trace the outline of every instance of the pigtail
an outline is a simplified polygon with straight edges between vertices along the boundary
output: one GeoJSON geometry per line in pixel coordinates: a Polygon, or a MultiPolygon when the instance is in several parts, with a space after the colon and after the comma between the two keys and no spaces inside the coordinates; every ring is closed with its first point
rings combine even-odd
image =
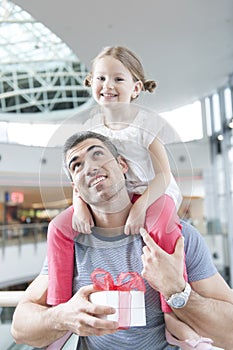
{"type": "Polygon", "coordinates": [[[92,74],[89,72],[84,80],[84,86],[89,87],[91,87],[92,74]]]}
{"type": "Polygon", "coordinates": [[[153,80],[146,80],[143,85],[145,91],[149,91],[150,93],[154,92],[155,89],[157,85],[155,81],[153,80]]]}

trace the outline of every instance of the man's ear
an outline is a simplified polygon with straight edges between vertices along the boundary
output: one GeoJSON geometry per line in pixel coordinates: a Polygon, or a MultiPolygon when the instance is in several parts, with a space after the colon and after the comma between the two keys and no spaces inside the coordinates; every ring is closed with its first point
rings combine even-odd
{"type": "Polygon", "coordinates": [[[79,192],[77,188],[73,182],[71,184],[73,188],[73,193],[78,196],[79,196],[79,192]]]}
{"type": "Polygon", "coordinates": [[[126,161],[122,156],[118,156],[117,159],[120,166],[123,172],[123,174],[127,173],[128,169],[128,166],[126,161]]]}

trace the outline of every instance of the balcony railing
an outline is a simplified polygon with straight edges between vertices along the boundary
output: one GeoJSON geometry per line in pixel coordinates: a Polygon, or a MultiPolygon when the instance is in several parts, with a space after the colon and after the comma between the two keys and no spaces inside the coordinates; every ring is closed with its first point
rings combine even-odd
{"type": "Polygon", "coordinates": [[[10,245],[20,245],[24,243],[35,243],[43,241],[45,241],[47,233],[48,224],[47,222],[45,223],[20,224],[16,224],[2,225],[0,227],[0,246],[4,247],[10,245]]]}
{"type": "Polygon", "coordinates": [[[13,307],[17,306],[18,303],[22,296],[24,292],[22,291],[0,291],[0,307],[13,307]]]}
{"type": "MultiPolygon", "coordinates": [[[[46,242],[48,222],[44,223],[18,224],[0,225],[0,253],[2,249],[2,257],[4,257],[6,252],[14,246],[18,246],[20,252],[24,246],[31,243],[35,248],[41,243],[46,242]]],[[[15,344],[15,343],[10,331],[13,313],[16,306],[23,295],[24,291],[10,291],[0,290],[0,335],[1,333],[0,342],[0,350],[40,350],[25,344],[15,344]]]]}
{"type": "Polygon", "coordinates": [[[17,344],[15,343],[10,331],[11,325],[12,316],[14,311],[15,306],[16,307],[24,292],[22,291],[0,291],[0,331],[1,335],[0,342],[0,346],[1,350],[30,350],[35,349],[35,348],[28,346],[24,344],[17,344]]]}

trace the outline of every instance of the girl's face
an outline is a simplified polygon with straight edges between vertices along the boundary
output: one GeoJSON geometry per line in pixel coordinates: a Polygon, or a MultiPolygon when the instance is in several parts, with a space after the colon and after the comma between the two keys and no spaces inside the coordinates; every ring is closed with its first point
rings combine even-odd
{"type": "Polygon", "coordinates": [[[93,68],[93,75],[91,84],[93,97],[98,104],[107,106],[109,104],[118,102],[125,103],[130,103],[132,99],[136,97],[140,92],[142,88],[142,84],[141,81],[134,82],[131,74],[129,70],[118,60],[110,56],[105,56],[105,57],[98,59],[93,68]]]}

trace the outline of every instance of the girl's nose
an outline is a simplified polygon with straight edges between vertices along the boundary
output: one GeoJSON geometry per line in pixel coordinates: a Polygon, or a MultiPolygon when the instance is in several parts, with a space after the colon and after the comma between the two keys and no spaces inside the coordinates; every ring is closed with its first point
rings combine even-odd
{"type": "Polygon", "coordinates": [[[104,83],[104,85],[106,88],[113,89],[114,88],[114,84],[112,80],[113,79],[106,79],[104,83]]]}

